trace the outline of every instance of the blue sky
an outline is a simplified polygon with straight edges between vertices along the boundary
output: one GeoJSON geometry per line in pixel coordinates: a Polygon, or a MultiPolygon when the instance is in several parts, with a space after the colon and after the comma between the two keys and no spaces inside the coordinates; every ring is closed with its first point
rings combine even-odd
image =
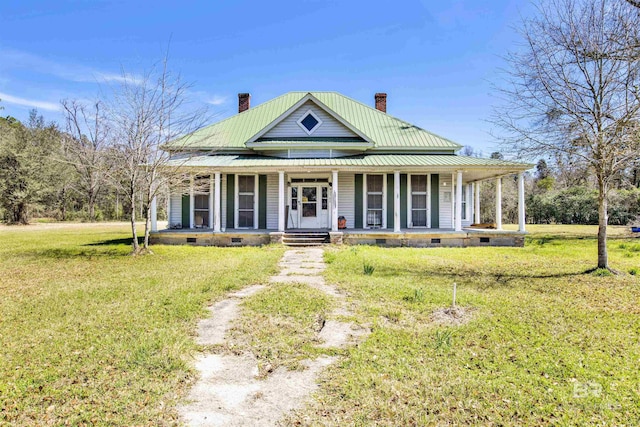
{"type": "Polygon", "coordinates": [[[110,84],[117,84],[123,70],[134,75],[142,73],[157,63],[169,46],[170,67],[193,85],[190,94],[194,101],[209,104],[211,111],[225,117],[237,112],[237,92],[251,92],[253,106],[286,92],[294,90],[333,90],[373,106],[374,92],[388,92],[388,113],[465,145],[470,145],[487,155],[496,148],[487,121],[496,100],[492,86],[503,63],[499,57],[515,47],[518,39],[513,28],[530,6],[520,1],[499,0],[495,1],[457,0],[440,2],[411,0],[399,2],[317,0],[277,1],[101,1],[97,0],[57,1],[3,0],[0,4],[0,102],[4,109],[1,114],[26,119],[31,108],[36,108],[49,120],[60,121],[59,101],[66,98],[93,99],[110,84]]]}

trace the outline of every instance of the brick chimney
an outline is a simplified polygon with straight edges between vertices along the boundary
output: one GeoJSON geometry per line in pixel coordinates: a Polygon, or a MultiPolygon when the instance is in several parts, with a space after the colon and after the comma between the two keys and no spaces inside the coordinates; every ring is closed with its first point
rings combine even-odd
{"type": "Polygon", "coordinates": [[[375,96],[375,108],[380,111],[386,113],[386,102],[387,94],[385,93],[376,93],[375,96]]]}
{"type": "Polygon", "coordinates": [[[250,107],[250,93],[239,93],[238,96],[238,112],[240,113],[245,111],[249,109],[250,107]]]}

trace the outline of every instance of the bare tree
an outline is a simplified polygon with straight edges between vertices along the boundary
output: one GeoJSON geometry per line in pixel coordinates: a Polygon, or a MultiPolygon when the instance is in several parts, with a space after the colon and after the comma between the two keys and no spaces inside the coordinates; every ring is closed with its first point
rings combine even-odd
{"type": "Polygon", "coordinates": [[[113,146],[113,154],[117,166],[116,181],[124,194],[128,198],[129,218],[131,223],[133,240],[133,254],[149,253],[150,209],[153,199],[176,179],[180,179],[183,173],[179,167],[165,168],[171,154],[161,149],[163,145],[179,138],[186,145],[189,138],[184,136],[201,127],[205,118],[204,109],[190,108],[187,102],[188,85],[181,81],[180,76],[168,72],[166,56],[160,67],[147,73],[141,78],[135,79],[124,72],[121,85],[116,88],[110,114],[115,132],[115,140],[113,146]],[[136,207],[141,205],[145,223],[143,246],[139,247],[136,223],[136,207]]]}
{"type": "Polygon", "coordinates": [[[67,133],[64,139],[64,155],[67,161],[74,167],[78,174],[80,191],[87,198],[89,219],[93,222],[96,218],[95,207],[99,194],[105,182],[110,167],[105,157],[109,134],[109,126],[100,101],[96,101],[90,107],[76,100],[62,100],[62,105],[64,113],[67,133]]]}
{"type": "Polygon", "coordinates": [[[637,131],[640,108],[640,63],[636,60],[628,60],[635,54],[640,28],[640,11],[623,0],[548,0],[539,5],[537,15],[523,22],[521,32],[525,43],[520,51],[508,55],[509,70],[506,84],[501,89],[507,103],[495,109],[494,120],[505,131],[504,142],[520,154],[528,157],[556,155],[577,159],[592,170],[599,192],[598,268],[609,268],[607,251],[608,195],[612,178],[631,163],[638,160],[640,149],[637,131]]]}

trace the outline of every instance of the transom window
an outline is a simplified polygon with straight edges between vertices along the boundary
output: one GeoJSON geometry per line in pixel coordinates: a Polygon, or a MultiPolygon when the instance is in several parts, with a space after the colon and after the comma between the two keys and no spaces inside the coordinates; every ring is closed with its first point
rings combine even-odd
{"type": "Polygon", "coordinates": [[[297,123],[309,136],[322,124],[322,120],[310,109],[301,116],[297,123]]]}

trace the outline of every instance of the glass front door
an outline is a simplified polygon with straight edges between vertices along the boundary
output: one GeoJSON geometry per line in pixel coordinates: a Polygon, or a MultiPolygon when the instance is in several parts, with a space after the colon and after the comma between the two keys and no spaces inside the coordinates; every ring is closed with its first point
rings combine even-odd
{"type": "Polygon", "coordinates": [[[291,198],[290,203],[291,211],[289,228],[301,228],[316,229],[329,227],[329,201],[328,197],[329,191],[328,185],[325,184],[313,185],[306,184],[293,186],[291,190],[291,198]]]}
{"type": "Polygon", "coordinates": [[[302,217],[307,218],[311,221],[317,217],[317,187],[302,187],[302,217]]]}

